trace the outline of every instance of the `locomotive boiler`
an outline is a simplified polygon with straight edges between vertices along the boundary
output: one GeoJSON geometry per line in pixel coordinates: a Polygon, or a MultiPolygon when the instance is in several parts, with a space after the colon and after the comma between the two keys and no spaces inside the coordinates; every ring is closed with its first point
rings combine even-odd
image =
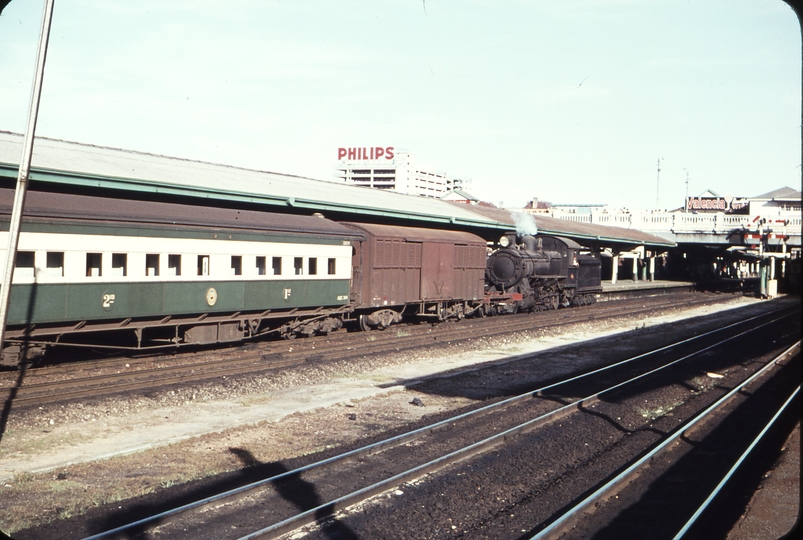
{"type": "Polygon", "coordinates": [[[589,304],[594,302],[596,293],[601,292],[601,263],[599,257],[581,251],[583,247],[568,238],[545,235],[519,235],[509,232],[500,239],[499,248],[491,253],[487,261],[486,270],[487,296],[500,298],[494,303],[497,313],[513,313],[519,311],[531,311],[589,304]]]}

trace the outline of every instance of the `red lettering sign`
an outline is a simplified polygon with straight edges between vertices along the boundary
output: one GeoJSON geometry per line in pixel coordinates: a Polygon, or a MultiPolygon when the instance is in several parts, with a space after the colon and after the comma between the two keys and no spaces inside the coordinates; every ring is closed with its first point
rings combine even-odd
{"type": "Polygon", "coordinates": [[[723,211],[727,209],[727,204],[724,198],[714,198],[692,197],[687,198],[687,208],[690,210],[704,210],[723,211]]]}
{"type": "Polygon", "coordinates": [[[342,147],[338,148],[338,160],[343,160],[344,158],[348,160],[377,160],[381,158],[388,160],[392,160],[394,157],[394,147],[372,147],[368,148],[362,147],[356,147],[346,148],[342,147]]]}

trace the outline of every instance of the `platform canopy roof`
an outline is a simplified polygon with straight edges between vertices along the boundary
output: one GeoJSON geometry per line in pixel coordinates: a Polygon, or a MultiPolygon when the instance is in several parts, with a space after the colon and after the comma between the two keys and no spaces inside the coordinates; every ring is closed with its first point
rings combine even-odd
{"type": "MultiPolygon", "coordinates": [[[[225,206],[233,204],[265,207],[269,210],[292,213],[315,213],[346,215],[350,220],[379,222],[388,221],[422,227],[434,226],[486,232],[515,229],[514,217],[507,210],[487,209],[475,205],[455,204],[439,200],[335,183],[298,176],[184,159],[47,138],[36,137],[30,179],[33,183],[58,184],[60,190],[80,189],[98,193],[115,189],[114,197],[120,197],[120,192],[128,192],[131,197],[205,199],[225,206]]],[[[621,242],[673,247],[673,243],[659,237],[627,229],[590,225],[580,226],[572,222],[538,217],[540,232],[586,239],[614,239],[621,242]]],[[[16,180],[22,150],[22,135],[0,130],[0,179],[16,180]]]]}
{"type": "Polygon", "coordinates": [[[801,191],[787,186],[786,187],[780,188],[764,194],[753,197],[753,199],[763,200],[764,199],[797,200],[801,200],[801,191]]]}
{"type": "MultiPolygon", "coordinates": [[[[538,233],[563,236],[576,239],[582,244],[591,240],[605,246],[617,245],[621,247],[645,245],[659,247],[671,247],[677,245],[673,242],[639,230],[564,220],[543,215],[518,213],[517,219],[509,217],[508,219],[515,222],[512,228],[526,233],[529,225],[525,222],[532,219],[535,224],[538,233]]],[[[510,211],[504,209],[473,206],[472,211],[485,215],[491,219],[504,219],[505,214],[511,216],[510,211]]],[[[451,203],[455,205],[460,203],[451,203]]]]}

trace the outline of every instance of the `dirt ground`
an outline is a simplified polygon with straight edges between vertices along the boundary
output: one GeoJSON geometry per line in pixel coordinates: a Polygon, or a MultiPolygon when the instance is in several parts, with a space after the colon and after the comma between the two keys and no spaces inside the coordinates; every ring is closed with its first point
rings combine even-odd
{"type": "Polygon", "coordinates": [[[424,416],[459,408],[471,402],[466,398],[417,394],[411,380],[445,371],[466,368],[481,363],[656,324],[747,305],[756,299],[736,298],[730,303],[645,319],[634,318],[577,325],[551,331],[533,339],[478,339],[469,345],[317,366],[304,366],[245,379],[222,380],[197,386],[96,402],[88,401],[73,407],[54,406],[18,413],[12,410],[0,443],[0,530],[9,533],[76,516],[95,508],[249,465],[246,461],[269,463],[305,455],[420,420],[424,416]],[[412,403],[417,397],[423,405],[412,403]]]}
{"type": "Polygon", "coordinates": [[[800,424],[798,424],[782,448],[782,454],[771,470],[765,475],[759,488],[752,497],[744,514],[728,536],[727,540],[777,539],[789,534],[788,538],[800,538],[800,503],[801,499],[800,484],[801,475],[800,468],[800,424]]]}

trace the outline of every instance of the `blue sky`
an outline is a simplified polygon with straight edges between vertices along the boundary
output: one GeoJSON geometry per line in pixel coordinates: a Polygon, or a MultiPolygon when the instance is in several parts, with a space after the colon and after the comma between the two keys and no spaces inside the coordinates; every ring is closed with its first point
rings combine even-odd
{"type": "MultiPolygon", "coordinates": [[[[533,196],[556,203],[604,203],[633,208],[682,207],[688,172],[690,196],[709,189],[723,195],[752,196],[786,185],[801,187],[801,44],[798,17],[779,0],[566,0],[562,1],[332,0],[247,0],[226,2],[56,0],[37,135],[332,180],[338,147],[379,146],[411,151],[421,163],[471,181],[468,190],[481,198],[511,207],[522,206],[533,196]]],[[[43,0],[13,0],[0,17],[0,130],[24,131],[43,0]]]]}

